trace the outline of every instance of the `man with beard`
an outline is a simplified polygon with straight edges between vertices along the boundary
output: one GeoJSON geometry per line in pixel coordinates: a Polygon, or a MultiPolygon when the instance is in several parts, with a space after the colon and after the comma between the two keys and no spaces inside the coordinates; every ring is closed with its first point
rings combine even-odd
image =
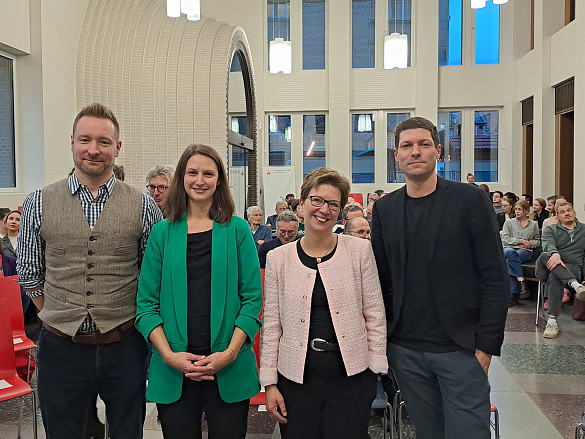
{"type": "Polygon", "coordinates": [[[96,102],[83,108],[74,121],[71,143],[75,172],[69,177],[29,194],[24,203],[19,244],[22,250],[16,266],[20,281],[39,310],[43,326],[39,336],[38,383],[40,406],[47,439],[77,439],[82,437],[88,408],[98,393],[105,403],[112,437],[142,438],[145,413],[145,391],[147,347],[144,339],[134,327],[139,267],[152,225],[163,218],[152,198],[116,179],[113,174],[114,159],[118,156],[121,146],[118,123],[111,110],[96,102]]]}

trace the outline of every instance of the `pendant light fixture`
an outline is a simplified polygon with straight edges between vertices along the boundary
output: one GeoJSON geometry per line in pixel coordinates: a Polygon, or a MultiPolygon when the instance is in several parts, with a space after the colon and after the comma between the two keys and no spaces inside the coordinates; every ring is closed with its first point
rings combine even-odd
{"type": "Polygon", "coordinates": [[[200,10],[200,0],[167,0],[167,16],[173,18],[179,18],[183,14],[187,15],[187,19],[190,21],[196,21],[200,20],[201,15],[200,10]]]}
{"type": "Polygon", "coordinates": [[[404,0],[402,0],[402,29],[401,34],[397,33],[397,6],[398,0],[394,0],[395,4],[394,19],[394,32],[389,35],[386,35],[384,41],[384,69],[401,68],[399,69],[407,68],[408,64],[408,39],[406,34],[404,34],[404,0]]]}
{"type": "Polygon", "coordinates": [[[280,24],[279,27],[279,37],[275,37],[275,20],[279,19],[279,14],[277,4],[277,0],[273,0],[273,15],[272,19],[273,23],[273,39],[270,43],[269,48],[269,70],[271,74],[276,74],[281,72],[284,74],[291,74],[292,68],[292,53],[291,42],[288,37],[289,29],[288,24],[286,27],[286,41],[280,35],[280,24]]]}
{"type": "Polygon", "coordinates": [[[502,5],[500,4],[505,4],[509,1],[507,0],[493,0],[493,3],[495,4],[502,5]]]}

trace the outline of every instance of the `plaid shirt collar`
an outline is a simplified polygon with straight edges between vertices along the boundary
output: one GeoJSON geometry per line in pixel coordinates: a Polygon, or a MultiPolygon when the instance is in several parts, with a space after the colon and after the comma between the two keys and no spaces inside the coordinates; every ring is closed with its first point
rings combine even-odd
{"type": "MultiPolygon", "coordinates": [[[[74,171],[68,178],[68,183],[70,194],[72,195],[76,194],[81,186],[85,187],[77,178],[74,171]]],[[[104,185],[100,186],[100,188],[105,187],[109,197],[111,194],[116,183],[116,179],[113,173],[111,179],[107,181],[104,185]]]]}

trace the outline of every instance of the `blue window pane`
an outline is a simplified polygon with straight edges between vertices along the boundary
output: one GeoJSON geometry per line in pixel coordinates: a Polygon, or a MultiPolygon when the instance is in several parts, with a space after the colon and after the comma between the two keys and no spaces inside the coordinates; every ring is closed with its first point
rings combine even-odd
{"type": "Polygon", "coordinates": [[[0,187],[5,188],[9,188],[16,187],[15,154],[14,104],[13,77],[13,60],[0,56],[0,158],[0,187]]]}
{"type": "Polygon", "coordinates": [[[375,0],[352,0],[352,68],[371,68],[375,67],[375,0]]]}
{"type": "Polygon", "coordinates": [[[496,5],[489,1],[484,8],[474,10],[476,18],[475,23],[475,64],[499,64],[499,29],[500,25],[499,14],[499,5],[496,5]]]}
{"type": "Polygon", "coordinates": [[[230,72],[240,72],[242,71],[240,63],[239,57],[235,52],[232,58],[232,61],[230,69],[230,72]]]}
{"type": "Polygon", "coordinates": [[[291,128],[291,116],[277,116],[269,115],[269,166],[291,166],[291,139],[292,135],[291,128]]]}
{"type": "Polygon", "coordinates": [[[375,167],[374,156],[375,140],[374,121],[373,114],[354,114],[352,117],[352,183],[374,183],[375,175],[375,167]]]}
{"type": "Polygon", "coordinates": [[[461,142],[462,112],[438,112],[438,123],[439,139],[442,146],[441,154],[437,166],[437,172],[440,177],[453,181],[461,181],[461,142]]]}
{"type": "Polygon", "coordinates": [[[411,67],[411,29],[412,25],[411,16],[411,0],[389,0],[388,8],[389,14],[388,30],[389,34],[394,32],[407,35],[408,47],[408,62],[407,66],[411,67]]]}
{"type": "Polygon", "coordinates": [[[303,16],[302,20],[303,28],[303,69],[325,69],[325,0],[315,2],[314,0],[309,1],[303,0],[303,16]]]}
{"type": "Polygon", "coordinates": [[[484,111],[486,112],[476,111],[475,116],[474,151],[474,173],[476,182],[493,182],[498,181],[498,142],[499,120],[499,111],[484,111]]]}
{"type": "Polygon", "coordinates": [[[462,0],[439,0],[439,66],[452,65],[461,65],[462,59],[462,0]]]}
{"type": "Polygon", "coordinates": [[[282,38],[286,41],[290,41],[290,0],[268,0],[267,7],[267,29],[268,43],[268,67],[270,61],[269,57],[270,47],[270,42],[276,38],[282,38]]]}
{"type": "Polygon", "coordinates": [[[325,115],[305,115],[303,118],[303,179],[312,170],[317,168],[326,166],[325,158],[326,154],[325,123],[325,115]]]}
{"type": "Polygon", "coordinates": [[[400,122],[409,118],[411,113],[389,113],[387,116],[387,183],[405,183],[404,175],[400,169],[394,155],[395,145],[395,138],[394,133],[397,126],[400,122]]]}

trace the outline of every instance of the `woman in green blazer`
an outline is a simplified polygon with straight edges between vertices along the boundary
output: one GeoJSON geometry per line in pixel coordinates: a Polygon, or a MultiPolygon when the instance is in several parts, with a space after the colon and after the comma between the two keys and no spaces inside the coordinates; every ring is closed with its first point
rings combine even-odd
{"type": "Polygon", "coordinates": [[[190,145],[179,160],[166,205],[166,219],[156,224],[151,231],[142,265],[138,291],[136,327],[154,346],[151,362],[147,398],[157,403],[163,434],[167,438],[201,438],[201,415],[205,410],[210,438],[244,438],[246,434],[249,399],[260,391],[255,355],[252,348],[253,340],[261,324],[258,319],[262,302],[262,288],[260,270],[256,249],[246,221],[233,215],[235,210],[221,158],[213,148],[203,145],[190,145]]]}

